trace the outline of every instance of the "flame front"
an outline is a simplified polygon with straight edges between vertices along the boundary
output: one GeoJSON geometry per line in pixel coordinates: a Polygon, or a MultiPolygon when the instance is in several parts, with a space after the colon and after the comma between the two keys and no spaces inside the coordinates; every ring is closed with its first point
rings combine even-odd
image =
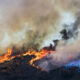
{"type": "Polygon", "coordinates": [[[22,53],[20,56],[20,54],[13,56],[12,55],[12,49],[8,48],[8,51],[5,55],[1,56],[0,57],[0,63],[4,63],[5,61],[9,61],[17,57],[25,56],[30,55],[28,56],[34,55],[35,57],[36,58],[32,58],[29,63],[31,64],[29,65],[33,65],[31,66],[38,68],[38,66],[35,66],[34,62],[43,58],[49,54],[53,52],[56,52],[54,51],[49,51],[45,49],[42,50],[38,52],[39,51],[32,50],[34,51],[29,50],[25,53],[22,53]]]}
{"type": "Polygon", "coordinates": [[[15,56],[10,57],[12,54],[12,49],[8,48],[8,51],[5,55],[1,56],[0,57],[0,63],[2,63],[6,61],[8,61],[15,58],[15,56]]]}

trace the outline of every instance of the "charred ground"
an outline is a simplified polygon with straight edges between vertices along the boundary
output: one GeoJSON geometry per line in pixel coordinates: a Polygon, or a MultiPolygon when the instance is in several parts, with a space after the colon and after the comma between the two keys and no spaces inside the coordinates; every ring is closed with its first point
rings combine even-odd
{"type": "MultiPolygon", "coordinates": [[[[61,67],[54,70],[49,71],[51,72],[41,71],[41,69],[37,69],[33,67],[29,64],[29,61],[33,58],[31,57],[36,57],[34,56],[27,56],[29,55],[25,56],[17,57],[9,61],[3,62],[5,63],[0,63],[0,80],[80,80],[80,75],[79,68],[77,67],[73,67],[69,68],[61,67]]],[[[17,48],[17,51],[15,47],[13,47],[13,54],[11,55],[15,55],[19,53],[20,54],[27,51],[25,49],[24,47],[18,50],[17,48]]],[[[56,48],[56,46],[58,42],[58,40],[54,40],[53,42],[55,43],[55,47],[54,48],[51,44],[49,47],[44,47],[44,49],[51,50],[55,50],[56,48]]],[[[63,39],[66,40],[70,37],[67,36],[67,34],[66,30],[62,30],[64,31],[61,31],[62,36],[63,34],[63,39]]],[[[38,51],[37,46],[35,48],[36,51],[38,51]]]]}
{"type": "Polygon", "coordinates": [[[37,69],[33,67],[29,64],[29,60],[33,57],[31,56],[27,56],[23,57],[17,57],[14,59],[10,61],[5,62],[0,64],[0,80],[80,80],[80,73],[77,67],[68,68],[68,69],[64,67],[59,68],[51,71],[49,72],[42,71],[39,69],[37,69]]]}

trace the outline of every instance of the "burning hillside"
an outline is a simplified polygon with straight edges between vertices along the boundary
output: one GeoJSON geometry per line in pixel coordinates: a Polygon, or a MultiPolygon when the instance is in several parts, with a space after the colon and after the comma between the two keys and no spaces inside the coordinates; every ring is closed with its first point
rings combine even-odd
{"type": "MultiPolygon", "coordinates": [[[[65,72],[66,68],[64,69],[63,67],[70,62],[80,59],[80,17],[80,1],[78,0],[0,0],[0,73],[1,71],[0,77],[3,73],[8,71],[10,73],[11,70],[11,74],[19,73],[23,72],[25,76],[25,74],[29,73],[29,72],[24,71],[29,69],[26,68],[32,69],[30,71],[30,72],[33,71],[35,70],[45,74],[49,74],[46,72],[54,71],[60,69],[64,72],[65,72]],[[15,67],[13,66],[16,66],[16,70],[14,68],[13,70],[11,69],[15,67]],[[23,70],[21,69],[26,69],[24,70],[23,70]],[[19,70],[20,72],[17,71],[19,70]]],[[[33,80],[38,80],[37,78],[33,80]]],[[[42,80],[46,80],[48,79],[44,79],[42,80]]],[[[74,69],[73,69],[74,71],[76,70],[74,69]]]]}
{"type": "Polygon", "coordinates": [[[77,80],[75,79],[79,80],[80,78],[80,72],[78,72],[79,70],[78,69],[80,68],[76,67],[72,67],[68,69],[69,68],[61,67],[53,70],[48,73],[44,71],[41,71],[41,69],[37,69],[33,67],[29,64],[29,62],[33,56],[20,56],[22,57],[17,57],[9,61],[3,62],[5,63],[0,63],[0,80],[7,80],[5,79],[10,80],[18,80],[16,79],[23,80],[27,80],[25,79],[30,80],[45,80],[49,79],[54,80],[52,79],[58,80],[62,79],[60,80],[67,80],[65,79],[70,80],[68,79],[77,80]]]}
{"type": "Polygon", "coordinates": [[[46,49],[44,49],[38,52],[39,51],[31,50],[33,51],[29,50],[27,52],[20,54],[18,54],[14,56],[12,55],[13,51],[12,49],[8,48],[8,52],[6,53],[2,56],[0,56],[0,63],[5,63],[3,62],[9,61],[17,57],[25,56],[29,55],[30,56],[36,56],[29,61],[30,65],[31,65],[36,68],[37,68],[39,67],[35,65],[34,62],[41,59],[45,57],[49,54],[56,52],[54,51],[49,51],[46,49]]]}

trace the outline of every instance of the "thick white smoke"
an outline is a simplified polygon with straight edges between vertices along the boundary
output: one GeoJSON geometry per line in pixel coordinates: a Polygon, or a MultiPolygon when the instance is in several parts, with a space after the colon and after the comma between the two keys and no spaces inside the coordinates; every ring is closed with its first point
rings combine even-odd
{"type": "MultiPolygon", "coordinates": [[[[80,41],[80,17],[79,13],[76,17],[76,14],[74,17],[73,12],[67,11],[61,11],[61,13],[62,17],[61,15],[60,25],[62,25],[58,27],[61,27],[62,26],[63,27],[64,25],[64,29],[65,29],[67,34],[65,36],[67,35],[68,39],[67,40],[63,39],[60,39],[57,46],[56,47],[56,52],[53,53],[48,55],[46,58],[41,61],[40,60],[39,66],[47,71],[57,68],[58,68],[66,64],[71,61],[73,61],[80,58],[80,43],[79,45],[80,41]]],[[[80,9],[78,8],[77,8],[78,10],[80,9]]],[[[79,8],[79,5],[78,6],[79,8]]]]}
{"type": "Polygon", "coordinates": [[[58,28],[56,27],[56,23],[60,22],[59,21],[59,13],[57,9],[55,9],[51,2],[49,0],[45,1],[41,0],[17,0],[19,1],[13,0],[0,0],[0,54],[3,54],[6,50],[8,47],[12,47],[15,46],[19,48],[24,46],[26,49],[29,48],[33,48],[37,46],[38,49],[40,49],[40,47],[43,43],[45,37],[50,33],[56,29],[56,31],[54,33],[56,32],[58,28]]]}

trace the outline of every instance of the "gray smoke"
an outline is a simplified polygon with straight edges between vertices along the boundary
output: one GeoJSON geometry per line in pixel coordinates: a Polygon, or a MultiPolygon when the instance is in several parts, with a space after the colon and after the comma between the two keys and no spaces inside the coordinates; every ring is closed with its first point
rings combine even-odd
{"type": "Polygon", "coordinates": [[[5,53],[8,47],[11,48],[14,46],[16,46],[18,48],[23,47],[24,44],[25,49],[30,48],[35,48],[37,46],[38,49],[40,49],[40,45],[41,46],[43,42],[45,37],[53,31],[56,31],[52,33],[55,33],[56,32],[58,28],[56,27],[56,23],[60,22],[59,21],[59,15],[58,10],[54,8],[53,4],[48,0],[45,1],[41,0],[16,0],[18,1],[14,0],[0,0],[0,54],[1,54],[5,53]]]}
{"type": "Polygon", "coordinates": [[[56,52],[53,53],[48,55],[42,60],[40,61],[39,66],[44,69],[44,70],[49,71],[53,69],[59,68],[59,67],[63,66],[71,61],[73,61],[77,59],[80,59],[80,43],[79,45],[80,41],[80,22],[79,24],[80,20],[80,17],[78,17],[73,24],[68,25],[64,26],[65,31],[66,29],[66,33],[65,37],[67,34],[68,39],[64,39],[60,40],[56,48],[56,52]]]}
{"type": "Polygon", "coordinates": [[[40,62],[39,66],[45,69],[45,70],[49,70],[54,68],[54,66],[57,67],[61,66],[68,62],[72,60],[74,60],[79,57],[80,51],[79,47],[80,48],[79,44],[80,40],[80,22],[79,24],[80,18],[80,1],[78,0],[0,0],[0,54],[1,54],[5,53],[8,47],[11,48],[14,46],[15,46],[18,48],[25,47],[25,49],[30,48],[32,49],[37,48],[38,50],[42,49],[42,48],[50,45],[51,44],[55,45],[53,42],[53,40],[60,40],[56,49],[56,53],[54,53],[50,55],[47,56],[47,61],[45,58],[44,61],[40,62]],[[67,40],[63,40],[62,38],[62,34],[60,32],[64,29],[65,29],[67,33],[68,38],[67,40]],[[70,58],[71,57],[73,58],[70,58]]]}

